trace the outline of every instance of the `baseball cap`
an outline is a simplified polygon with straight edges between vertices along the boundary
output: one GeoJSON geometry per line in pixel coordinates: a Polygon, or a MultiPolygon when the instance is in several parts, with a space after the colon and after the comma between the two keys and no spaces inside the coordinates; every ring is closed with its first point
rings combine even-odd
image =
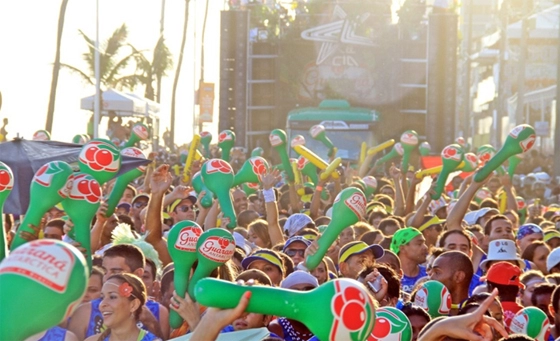
{"type": "Polygon", "coordinates": [[[522,273],[521,269],[507,262],[499,262],[492,265],[485,276],[481,277],[481,281],[488,281],[497,284],[511,286],[517,286],[520,288],[524,289],[525,285],[521,283],[519,278],[522,273]]]}
{"type": "Polygon", "coordinates": [[[384,254],[383,248],[379,245],[375,244],[369,245],[362,241],[354,241],[350,242],[343,246],[339,252],[339,264],[347,260],[350,256],[363,253],[368,250],[372,250],[375,259],[381,258],[384,254]]]}
{"type": "Polygon", "coordinates": [[[423,234],[419,230],[413,227],[407,227],[402,229],[397,230],[393,236],[390,247],[391,251],[398,255],[400,246],[408,244],[411,240],[418,236],[423,234]]]}
{"type": "Polygon", "coordinates": [[[432,200],[429,205],[430,212],[434,215],[435,215],[438,210],[442,208],[447,206],[448,203],[447,202],[444,197],[440,197],[440,198],[436,200],[432,200]]]}
{"type": "Polygon", "coordinates": [[[514,241],[505,239],[498,239],[489,243],[488,248],[488,255],[486,259],[479,264],[481,269],[486,270],[488,262],[493,261],[516,261],[521,269],[525,269],[525,261],[517,256],[516,247],[514,241]]]}
{"type": "Polygon", "coordinates": [[[117,209],[122,208],[124,208],[127,213],[130,212],[131,206],[132,205],[126,202],[123,202],[117,205],[117,209]]]}
{"type": "Polygon", "coordinates": [[[549,272],[550,272],[552,268],[553,268],[559,265],[560,263],[560,248],[554,248],[556,249],[552,250],[550,254],[548,255],[546,263],[548,273],[549,272]]]}
{"type": "Polygon", "coordinates": [[[287,250],[290,245],[296,242],[300,242],[305,244],[307,248],[311,243],[311,241],[302,236],[293,236],[287,240],[282,250],[284,253],[286,249],[287,250]]]}
{"type": "Polygon", "coordinates": [[[469,212],[465,215],[464,219],[469,225],[473,225],[477,223],[478,220],[484,216],[489,213],[492,213],[499,214],[499,211],[495,208],[494,208],[485,207],[478,210],[469,212]]]}
{"type": "Polygon", "coordinates": [[[319,286],[318,280],[314,276],[309,273],[305,271],[300,270],[296,270],[286,277],[281,283],[281,288],[289,289],[296,285],[301,284],[307,284],[315,288],[319,286]]]}
{"type": "Polygon", "coordinates": [[[517,234],[517,240],[520,240],[527,236],[531,234],[538,233],[543,234],[543,232],[541,228],[537,225],[535,224],[529,223],[523,225],[519,227],[517,234]]]}
{"type": "Polygon", "coordinates": [[[178,199],[173,202],[170,206],[169,212],[173,212],[175,209],[182,201],[187,200],[191,201],[193,205],[196,204],[197,200],[196,196],[190,195],[182,199],[178,199]]]}
{"type": "Polygon", "coordinates": [[[141,198],[145,198],[149,200],[150,196],[144,193],[142,193],[137,195],[132,199],[131,204],[135,204],[133,203],[137,201],[137,200],[141,198]]]}
{"type": "Polygon", "coordinates": [[[264,249],[260,249],[242,260],[241,264],[244,270],[247,270],[253,261],[261,260],[265,261],[273,265],[278,267],[282,274],[284,273],[284,269],[282,261],[277,254],[270,250],[264,249]]]}
{"type": "Polygon", "coordinates": [[[284,230],[290,237],[296,234],[297,232],[305,227],[312,222],[314,224],[313,220],[307,215],[302,213],[296,213],[289,216],[284,226],[284,230]]]}
{"type": "Polygon", "coordinates": [[[447,221],[444,219],[438,219],[440,218],[436,215],[434,216],[421,226],[417,229],[422,232],[423,231],[431,226],[441,224],[447,221]]]}
{"type": "Polygon", "coordinates": [[[546,242],[547,242],[552,239],[556,238],[560,238],[560,232],[556,230],[547,230],[545,231],[544,232],[544,236],[543,241],[546,242]]]}
{"type": "Polygon", "coordinates": [[[237,232],[233,232],[233,235],[236,247],[240,248],[244,251],[246,255],[249,255],[252,251],[253,249],[249,242],[239,233],[237,232]]]}

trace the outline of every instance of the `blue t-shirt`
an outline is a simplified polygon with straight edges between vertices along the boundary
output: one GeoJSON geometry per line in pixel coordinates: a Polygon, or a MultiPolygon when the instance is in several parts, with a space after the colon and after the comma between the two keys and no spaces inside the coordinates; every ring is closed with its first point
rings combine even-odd
{"type": "Polygon", "coordinates": [[[419,272],[417,276],[413,277],[411,277],[404,275],[401,281],[401,287],[403,291],[410,294],[414,288],[415,285],[418,280],[423,277],[427,276],[426,267],[419,265],[419,272]]]}
{"type": "Polygon", "coordinates": [[[41,341],[60,341],[65,339],[67,330],[57,326],[56,326],[47,330],[47,332],[38,340],[41,341]]]}

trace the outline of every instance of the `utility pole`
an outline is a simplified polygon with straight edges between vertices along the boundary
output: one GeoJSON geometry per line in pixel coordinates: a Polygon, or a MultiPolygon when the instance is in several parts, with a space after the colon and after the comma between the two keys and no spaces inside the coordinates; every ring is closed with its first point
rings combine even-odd
{"type": "Polygon", "coordinates": [[[465,68],[465,83],[463,84],[464,94],[463,121],[462,121],[464,138],[466,139],[470,136],[474,138],[474,134],[471,134],[470,126],[471,116],[471,82],[470,78],[471,68],[471,54],[472,36],[473,0],[466,0],[464,23],[466,23],[466,28],[464,38],[464,51],[466,55],[465,68]]]}
{"type": "MultiPolygon", "coordinates": [[[[556,94],[556,116],[554,132],[554,155],[558,154],[560,147],[560,83],[559,85],[560,77],[560,26],[559,28],[558,35],[558,39],[557,64],[556,94]]],[[[554,176],[560,176],[560,157],[554,157],[554,176]]],[[[560,23],[560,21],[560,10],[558,19],[560,23]]]]}
{"type": "MultiPolygon", "coordinates": [[[[521,27],[519,49],[519,54],[517,90],[517,97],[516,120],[516,125],[522,124],[524,121],[524,104],[525,84],[526,62],[527,53],[528,33],[528,19],[529,15],[524,15],[521,23],[521,27]]],[[[529,9],[525,1],[525,8],[524,13],[528,13],[529,9]]]]}
{"type": "Polygon", "coordinates": [[[505,74],[506,64],[507,34],[509,9],[508,7],[509,1],[503,1],[501,9],[501,28],[499,60],[499,71],[497,105],[496,137],[494,146],[497,148],[501,147],[502,141],[502,129],[503,131],[502,123],[504,114],[506,111],[505,74]]]}

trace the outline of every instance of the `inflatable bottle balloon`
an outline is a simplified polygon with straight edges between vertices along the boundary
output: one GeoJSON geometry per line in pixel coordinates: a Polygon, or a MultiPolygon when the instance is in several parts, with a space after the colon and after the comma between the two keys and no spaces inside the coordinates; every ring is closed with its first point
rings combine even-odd
{"type": "Polygon", "coordinates": [[[292,148],[297,145],[303,145],[303,147],[306,143],[305,138],[301,135],[297,135],[293,137],[290,143],[290,144],[292,148]]]}
{"type": "Polygon", "coordinates": [[[363,219],[366,212],[366,199],[364,193],[357,188],[349,187],[342,190],[335,199],[332,208],[332,219],[324,233],[317,239],[318,248],[316,253],[307,257],[303,265],[310,271],[314,270],[319,264],[327,252],[329,248],[343,230],[348,227],[363,219]]]}
{"type": "Polygon", "coordinates": [[[210,146],[212,139],[212,135],[210,132],[206,131],[202,131],[201,133],[200,131],[200,142],[204,149],[204,157],[207,158],[211,158],[210,146]]]}
{"type": "Polygon", "coordinates": [[[251,153],[251,157],[257,157],[255,156],[262,157],[264,156],[264,150],[260,147],[255,147],[251,153]]]}
{"type": "Polygon", "coordinates": [[[310,162],[305,158],[306,157],[300,156],[297,161],[297,166],[300,173],[308,177],[308,178],[314,185],[318,183],[318,180],[317,167],[310,162]]]}
{"type": "Polygon", "coordinates": [[[517,211],[519,215],[519,226],[520,226],[525,223],[527,216],[527,205],[523,197],[517,196],[516,199],[517,207],[517,211]]]}
{"type": "MultiPolygon", "coordinates": [[[[117,177],[115,184],[108,198],[107,202],[108,208],[107,206],[106,216],[109,217],[113,214],[115,209],[121,198],[128,184],[144,174],[146,170],[146,166],[140,166],[117,177]]],[[[142,151],[138,148],[134,147],[124,148],[121,152],[121,156],[128,156],[132,157],[145,159],[146,158],[142,151]]]]}
{"type": "Polygon", "coordinates": [[[213,202],[213,194],[205,185],[202,178],[200,171],[194,175],[191,183],[194,189],[197,194],[198,195],[203,191],[205,191],[205,195],[201,199],[200,195],[198,198],[203,208],[209,208],[212,206],[213,202]]]}
{"type": "Polygon", "coordinates": [[[233,169],[229,163],[220,159],[211,159],[202,166],[201,173],[203,181],[206,186],[217,198],[224,216],[229,218],[231,222],[226,226],[230,229],[236,228],[236,217],[230,194],[230,189],[232,186],[234,179],[233,169]]]}
{"type": "Polygon", "coordinates": [[[413,130],[407,130],[401,135],[400,140],[401,145],[403,149],[403,156],[401,164],[401,171],[403,174],[407,172],[411,153],[417,147],[419,142],[418,138],[418,134],[413,130]]]}
{"type": "Polygon", "coordinates": [[[49,132],[46,130],[37,130],[33,135],[32,140],[37,141],[49,141],[51,140],[51,136],[49,132]]]}
{"type": "Polygon", "coordinates": [[[361,164],[359,170],[359,176],[365,176],[370,168],[370,165],[375,155],[384,149],[385,149],[394,145],[395,143],[394,139],[390,139],[376,146],[369,148],[367,152],[366,151],[366,156],[364,160],[361,164]]]}
{"type": "Polygon", "coordinates": [[[195,288],[195,296],[201,305],[229,309],[237,306],[241,297],[248,291],[252,292],[246,311],[267,315],[281,316],[302,322],[320,341],[336,341],[340,340],[351,341],[364,341],[368,339],[375,323],[375,310],[373,302],[363,285],[354,280],[348,279],[334,279],[310,291],[298,291],[273,287],[259,286],[244,286],[221,280],[209,278],[199,281],[195,288]],[[216,293],[228,293],[223,295],[216,295],[216,293]]]}
{"type": "Polygon", "coordinates": [[[72,140],[72,143],[78,144],[82,144],[82,145],[88,142],[90,140],[85,136],[87,135],[82,134],[78,134],[74,136],[72,140]]]}
{"type": "Polygon", "coordinates": [[[244,183],[242,186],[242,188],[246,195],[249,196],[249,195],[257,193],[257,192],[259,189],[259,184],[257,183],[244,183]]]}
{"type": "Polygon", "coordinates": [[[234,187],[243,183],[259,183],[262,181],[262,177],[266,174],[269,168],[268,162],[263,158],[258,156],[256,157],[252,157],[245,161],[241,168],[234,177],[233,183],[231,187],[234,187]]]}
{"type": "Polygon", "coordinates": [[[84,257],[75,247],[60,241],[48,239],[41,239],[32,241],[16,249],[0,263],[0,287],[2,291],[0,295],[0,340],[24,340],[33,335],[46,330],[68,319],[79,305],[85,293],[88,281],[89,273],[84,257]]]}
{"type": "Polygon", "coordinates": [[[218,147],[220,147],[222,152],[222,156],[221,159],[226,161],[227,162],[231,161],[230,160],[230,152],[233,147],[235,143],[235,135],[233,131],[229,130],[224,130],[219,134],[218,141],[218,147]]]}
{"type": "Polygon", "coordinates": [[[510,329],[511,333],[526,335],[530,338],[536,341],[545,341],[549,340],[550,332],[550,324],[547,315],[540,309],[534,306],[530,306],[524,308],[516,313],[510,323],[510,329]]]}
{"type": "Polygon", "coordinates": [[[463,153],[466,153],[470,151],[470,144],[463,138],[465,137],[459,137],[455,139],[455,143],[459,145],[460,145],[463,150],[463,153]]]}
{"type": "Polygon", "coordinates": [[[43,216],[46,212],[67,197],[72,184],[72,167],[65,162],[59,161],[51,161],[40,168],[35,174],[30,185],[30,203],[24,218],[12,242],[11,247],[12,251],[23,244],[38,237],[40,223],[43,216]]]}
{"type": "Polygon", "coordinates": [[[269,137],[269,141],[271,145],[278,153],[280,157],[284,172],[287,174],[289,181],[294,182],[294,175],[290,165],[290,162],[286,148],[287,139],[286,134],[283,130],[279,129],[275,129],[270,133],[269,137]]]}
{"type": "Polygon", "coordinates": [[[430,315],[432,319],[441,316],[448,316],[451,309],[452,301],[450,293],[446,286],[438,281],[430,280],[421,284],[418,289],[415,296],[414,304],[424,309],[430,315]]]}
{"type": "Polygon", "coordinates": [[[393,149],[387,154],[375,162],[374,166],[374,170],[378,169],[380,166],[393,159],[404,155],[404,150],[401,143],[399,142],[395,144],[394,143],[393,149]]]}
{"type": "Polygon", "coordinates": [[[405,314],[400,310],[394,307],[386,306],[377,309],[375,313],[375,324],[369,340],[386,341],[391,341],[395,340],[404,341],[411,341],[413,334],[411,322],[405,314]]]}
{"type": "Polygon", "coordinates": [[[92,175],[100,185],[102,185],[116,176],[121,164],[121,157],[120,150],[110,141],[102,139],[93,139],[83,146],[79,155],[79,168],[82,173],[86,173],[92,175]]]}
{"type": "Polygon", "coordinates": [[[363,164],[366,158],[367,152],[367,144],[366,142],[362,142],[361,144],[359,157],[358,164],[363,164]]]}
{"type": "Polygon", "coordinates": [[[419,147],[419,151],[421,156],[427,156],[429,155],[431,151],[431,147],[429,143],[427,141],[423,141],[425,142],[420,143],[419,147]]]}
{"type": "Polygon", "coordinates": [[[435,193],[431,196],[434,201],[440,198],[445,186],[448,177],[450,173],[454,171],[461,163],[463,159],[463,151],[461,147],[457,144],[451,144],[444,148],[441,154],[442,160],[442,169],[438,177],[435,189],[435,193]]]}
{"type": "Polygon", "coordinates": [[[206,230],[201,234],[197,242],[196,248],[196,255],[198,262],[198,264],[189,282],[188,289],[189,294],[194,301],[196,299],[195,292],[195,286],[200,280],[209,276],[213,270],[222,265],[232,258],[235,251],[235,241],[232,234],[228,230],[217,228],[206,230]]]}
{"type": "Polygon", "coordinates": [[[479,164],[479,162],[478,158],[474,153],[470,152],[464,154],[463,159],[464,164],[460,163],[462,164],[458,167],[458,169],[463,171],[464,172],[472,172],[476,170],[479,164]]]}
{"type": "Polygon", "coordinates": [[[149,137],[149,132],[148,128],[145,124],[138,122],[132,128],[131,135],[129,139],[125,144],[123,148],[133,147],[134,145],[140,141],[147,140],[149,137]]]}
{"type": "Polygon", "coordinates": [[[367,176],[362,179],[366,186],[365,189],[365,193],[366,199],[371,197],[375,192],[377,188],[377,181],[375,177],[371,176],[367,176]]]}
{"type": "Polygon", "coordinates": [[[200,135],[196,134],[195,134],[190,144],[187,158],[186,159],[184,167],[183,175],[182,179],[183,183],[188,183],[192,178],[192,168],[194,161],[196,157],[196,152],[201,139],[200,135]]]}
{"type": "Polygon", "coordinates": [[[310,128],[309,132],[312,138],[321,142],[329,149],[328,154],[327,154],[329,158],[334,158],[336,154],[337,150],[337,149],[333,144],[331,140],[326,136],[325,128],[324,126],[319,124],[320,125],[315,125],[310,128]]]}
{"type": "Polygon", "coordinates": [[[489,161],[475,174],[474,179],[475,182],[482,182],[497,168],[501,165],[509,158],[514,155],[524,153],[531,149],[535,142],[536,138],[535,130],[530,125],[522,124],[512,129],[502,147],[494,156],[490,161],[489,161]]]}
{"type": "Polygon", "coordinates": [[[68,197],[62,201],[63,208],[74,224],[74,240],[80,243],[86,250],[86,260],[90,270],[92,265],[91,240],[91,223],[100,205],[102,193],[100,184],[91,175],[83,173],[77,173],[73,175],[72,186],[69,191],[68,197]]]}
{"type": "Polygon", "coordinates": [[[313,152],[304,146],[302,145],[296,145],[292,147],[298,154],[304,157],[308,160],[319,169],[323,170],[320,175],[323,180],[327,178],[332,175],[333,178],[338,178],[339,176],[338,172],[334,172],[343,159],[339,158],[334,159],[330,164],[326,162],[313,152]]]}
{"type": "MultiPolygon", "coordinates": [[[[197,259],[197,243],[204,230],[199,225],[191,221],[186,220],[179,222],[173,226],[169,232],[167,244],[169,253],[173,261],[175,270],[174,279],[175,290],[180,297],[185,297],[188,287],[191,268],[197,259]]],[[[183,320],[175,311],[171,310],[169,316],[169,320],[171,327],[175,329],[181,326],[183,320]]]]}
{"type": "Polygon", "coordinates": [[[10,168],[4,163],[0,161],[0,262],[6,257],[8,253],[7,244],[3,222],[3,207],[6,200],[12,190],[14,182],[13,174],[10,168]]]}
{"type": "Polygon", "coordinates": [[[508,174],[510,177],[510,179],[513,179],[513,176],[518,165],[520,164],[524,157],[524,156],[523,152],[522,154],[517,154],[512,156],[508,158],[508,174]]]}
{"type": "Polygon", "coordinates": [[[495,149],[492,145],[486,144],[481,146],[477,149],[477,156],[481,164],[484,165],[496,154],[496,150],[495,149]]]}

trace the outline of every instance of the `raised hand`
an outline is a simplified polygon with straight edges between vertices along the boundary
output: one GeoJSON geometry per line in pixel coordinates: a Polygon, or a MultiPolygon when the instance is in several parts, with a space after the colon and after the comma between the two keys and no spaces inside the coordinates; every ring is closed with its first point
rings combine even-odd
{"type": "Polygon", "coordinates": [[[263,186],[263,189],[267,190],[270,189],[281,180],[281,178],[280,171],[276,169],[271,169],[263,176],[261,182],[263,186]]]}
{"type": "Polygon", "coordinates": [[[150,183],[150,187],[153,193],[165,193],[171,185],[173,179],[171,174],[169,171],[169,164],[164,164],[155,169],[152,175],[150,183]]]}

